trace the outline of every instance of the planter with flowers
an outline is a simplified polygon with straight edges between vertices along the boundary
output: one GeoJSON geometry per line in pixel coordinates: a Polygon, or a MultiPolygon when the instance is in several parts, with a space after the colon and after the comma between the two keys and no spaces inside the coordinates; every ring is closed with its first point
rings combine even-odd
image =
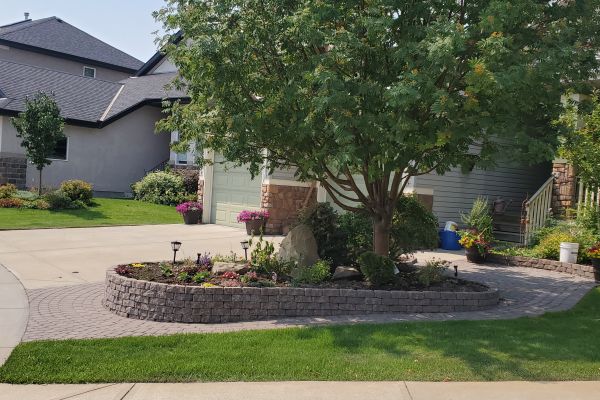
{"type": "Polygon", "coordinates": [[[266,222],[269,217],[269,212],[265,211],[243,210],[238,214],[237,221],[241,223],[245,223],[246,229],[248,235],[257,234],[263,233],[265,228],[266,222]]]}
{"type": "Polygon", "coordinates": [[[176,211],[183,215],[184,223],[187,224],[198,224],[202,216],[202,212],[203,208],[201,203],[192,201],[188,201],[180,204],[176,206],[176,211]]]}
{"type": "Polygon", "coordinates": [[[594,275],[596,280],[600,282],[600,242],[597,243],[587,250],[587,252],[591,260],[592,264],[594,268],[594,275]]]}
{"type": "Polygon", "coordinates": [[[460,238],[459,242],[465,249],[465,254],[468,261],[475,263],[483,263],[487,257],[490,247],[490,243],[485,239],[484,235],[479,232],[475,229],[467,229],[459,232],[460,238]]]}

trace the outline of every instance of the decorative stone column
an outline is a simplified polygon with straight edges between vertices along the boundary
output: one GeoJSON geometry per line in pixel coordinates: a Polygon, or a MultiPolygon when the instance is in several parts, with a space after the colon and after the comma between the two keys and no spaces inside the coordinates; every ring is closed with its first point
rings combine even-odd
{"type": "Polygon", "coordinates": [[[26,185],[26,180],[27,160],[25,157],[16,155],[8,155],[0,155],[0,185],[6,184],[8,183],[13,184],[20,189],[25,189],[26,185]]]}
{"type": "Polygon", "coordinates": [[[197,194],[198,202],[202,204],[204,203],[204,177],[202,176],[200,176],[198,182],[198,189],[197,194]]]}
{"type": "Polygon", "coordinates": [[[299,211],[306,206],[315,205],[317,191],[316,187],[306,186],[292,186],[276,184],[265,181],[262,186],[261,191],[261,209],[269,211],[270,216],[267,222],[265,234],[284,234],[288,232],[290,227],[297,219],[299,211]]]}
{"type": "Polygon", "coordinates": [[[562,159],[553,160],[553,166],[552,173],[555,179],[554,178],[552,197],[552,208],[555,215],[560,216],[564,216],[567,210],[575,207],[577,192],[577,178],[574,167],[566,160],[562,159]]]}

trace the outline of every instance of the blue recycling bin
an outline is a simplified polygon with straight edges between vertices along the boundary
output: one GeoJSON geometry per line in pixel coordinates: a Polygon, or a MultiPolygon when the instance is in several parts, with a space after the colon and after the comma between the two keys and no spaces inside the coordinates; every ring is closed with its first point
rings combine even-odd
{"type": "Polygon", "coordinates": [[[448,231],[444,230],[440,232],[440,236],[441,248],[445,250],[459,250],[463,248],[459,243],[460,237],[457,232],[453,231],[448,231]]]}

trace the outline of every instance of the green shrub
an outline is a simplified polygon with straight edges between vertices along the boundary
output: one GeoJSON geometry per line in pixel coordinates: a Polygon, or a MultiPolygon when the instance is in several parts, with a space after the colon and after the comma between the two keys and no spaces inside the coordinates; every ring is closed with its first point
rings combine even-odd
{"type": "Polygon", "coordinates": [[[438,221],[434,214],[430,211],[418,200],[416,196],[402,196],[398,201],[394,215],[393,220],[390,237],[390,257],[397,260],[401,255],[413,253],[417,250],[424,249],[436,248],[438,244],[438,221]]]}
{"type": "MultiPolygon", "coordinates": [[[[283,261],[279,259],[275,253],[275,248],[272,242],[265,241],[261,235],[251,251],[250,266],[252,270],[268,274],[276,274],[279,276],[288,275],[291,271],[294,265],[293,263],[283,261]]],[[[249,241],[249,245],[252,247],[256,240],[254,237],[249,241]]]]}
{"type": "Polygon", "coordinates": [[[177,168],[178,169],[173,169],[169,172],[174,175],[182,178],[185,192],[187,194],[191,194],[195,196],[195,200],[197,200],[199,173],[199,169],[177,168]]]}
{"type": "Polygon", "coordinates": [[[600,235],[600,206],[596,205],[589,205],[581,208],[577,214],[576,220],[578,225],[585,229],[588,229],[596,235],[600,235]]]}
{"type": "Polygon", "coordinates": [[[316,205],[301,211],[298,219],[299,223],[305,224],[310,227],[318,245],[318,253],[320,258],[332,260],[332,266],[343,265],[348,262],[347,237],[344,230],[339,228],[339,215],[329,203],[317,203],[316,205]]]}
{"type": "Polygon", "coordinates": [[[139,181],[132,185],[132,187],[135,199],[149,202],[157,204],[171,205],[175,205],[182,201],[186,194],[182,177],[169,173],[160,171],[151,173],[147,175],[139,181]]]}
{"type": "Polygon", "coordinates": [[[378,255],[373,252],[369,251],[364,253],[359,257],[358,261],[361,270],[369,282],[375,286],[380,286],[391,283],[396,279],[394,262],[389,258],[378,255]]]}
{"type": "Polygon", "coordinates": [[[347,256],[351,264],[356,264],[360,255],[368,251],[372,251],[373,231],[372,220],[364,213],[357,213],[347,212],[339,215],[339,228],[346,240],[346,246],[347,256]]]}
{"type": "Polygon", "coordinates": [[[39,198],[37,194],[30,191],[27,191],[19,190],[12,196],[26,201],[33,201],[39,198]]]}
{"type": "Polygon", "coordinates": [[[424,286],[429,286],[433,284],[441,282],[444,278],[444,273],[448,267],[448,262],[446,261],[435,259],[431,259],[433,260],[428,261],[425,266],[418,269],[417,276],[418,281],[424,286]]]}
{"type": "Polygon", "coordinates": [[[483,197],[478,197],[474,202],[471,211],[467,214],[461,213],[461,219],[468,229],[473,229],[482,234],[484,239],[488,242],[493,241],[493,220],[490,211],[488,200],[483,197]]]}
{"type": "Polygon", "coordinates": [[[0,208],[20,208],[23,206],[25,202],[21,199],[15,198],[0,198],[0,208]]]}
{"type": "Polygon", "coordinates": [[[93,188],[91,184],[82,180],[68,180],[61,183],[60,190],[64,193],[73,201],[81,201],[86,205],[90,205],[93,197],[93,188]]]}
{"type": "Polygon", "coordinates": [[[313,284],[318,284],[325,281],[329,280],[331,277],[331,265],[328,261],[324,260],[318,260],[314,265],[300,268],[296,272],[296,277],[294,281],[298,283],[313,284]]]}
{"type": "Polygon", "coordinates": [[[564,242],[579,243],[578,262],[589,262],[590,260],[586,250],[594,244],[597,240],[597,236],[591,231],[573,221],[561,221],[552,226],[541,229],[537,233],[538,244],[533,247],[532,253],[535,257],[556,260],[558,260],[560,255],[560,243],[564,242]]]}
{"type": "Polygon", "coordinates": [[[49,209],[53,210],[70,209],[75,209],[85,207],[85,205],[80,201],[73,201],[67,194],[60,190],[57,190],[46,193],[44,196],[44,200],[48,203],[49,209]]]}
{"type": "Polygon", "coordinates": [[[15,185],[8,183],[9,184],[1,185],[0,188],[0,199],[5,199],[13,197],[17,193],[17,189],[15,185]]]}

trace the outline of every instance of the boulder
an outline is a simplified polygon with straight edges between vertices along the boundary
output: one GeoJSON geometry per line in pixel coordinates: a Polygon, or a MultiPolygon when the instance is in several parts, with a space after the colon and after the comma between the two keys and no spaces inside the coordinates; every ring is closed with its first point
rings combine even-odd
{"type": "Polygon", "coordinates": [[[291,230],[281,243],[279,250],[279,258],[283,261],[296,261],[300,267],[313,265],[319,258],[317,250],[318,249],[316,240],[311,230],[307,225],[301,224],[291,230]]]}
{"type": "Polygon", "coordinates": [[[362,280],[362,274],[357,268],[344,266],[337,266],[332,277],[333,280],[362,280]]]}
{"type": "Polygon", "coordinates": [[[243,274],[248,272],[249,268],[247,264],[236,263],[230,262],[214,262],[212,269],[213,274],[217,275],[222,274],[226,272],[234,272],[239,274],[243,274]]]}

